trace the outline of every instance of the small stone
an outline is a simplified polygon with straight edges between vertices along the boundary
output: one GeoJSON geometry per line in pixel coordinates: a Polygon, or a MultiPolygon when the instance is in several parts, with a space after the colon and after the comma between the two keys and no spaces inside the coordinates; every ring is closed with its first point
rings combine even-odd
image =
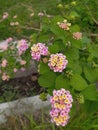
{"type": "Polygon", "coordinates": [[[36,76],[32,76],[31,79],[33,81],[37,81],[38,77],[36,76]]]}

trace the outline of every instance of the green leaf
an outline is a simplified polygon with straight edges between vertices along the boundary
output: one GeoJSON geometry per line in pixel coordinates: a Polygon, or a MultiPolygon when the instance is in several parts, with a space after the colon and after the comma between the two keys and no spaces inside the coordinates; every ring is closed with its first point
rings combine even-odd
{"type": "Polygon", "coordinates": [[[69,68],[74,72],[80,74],[81,74],[82,71],[81,66],[80,66],[78,61],[77,61],[79,58],[79,51],[75,48],[69,48],[65,50],[64,54],[66,55],[66,59],[68,60],[68,68],[69,68]]]}
{"type": "Polygon", "coordinates": [[[55,16],[52,20],[51,24],[50,29],[58,38],[59,40],[59,38],[62,39],[66,36],[66,31],[62,29],[58,26],[57,22],[63,22],[64,18],[63,18],[60,16],[55,16]]]}
{"type": "Polygon", "coordinates": [[[57,22],[61,22],[65,19],[62,17],[60,16],[62,15],[56,15],[58,16],[54,16],[52,20],[52,24],[53,23],[57,24],[57,22]]]}
{"type": "Polygon", "coordinates": [[[72,107],[70,111],[70,115],[72,118],[75,113],[77,108],[77,106],[75,102],[74,103],[73,101],[72,107]]]}
{"type": "Polygon", "coordinates": [[[84,68],[84,73],[87,80],[91,83],[96,83],[94,82],[98,81],[98,68],[92,68],[89,66],[85,67],[84,68]]]}
{"type": "Polygon", "coordinates": [[[57,24],[58,23],[53,24],[53,22],[50,28],[50,29],[58,38],[59,39],[63,39],[66,35],[66,31],[60,28],[57,24]]]}
{"type": "Polygon", "coordinates": [[[54,44],[49,46],[49,52],[52,53],[57,53],[61,50],[60,49],[58,45],[54,43],[54,44]]]}
{"type": "Polygon", "coordinates": [[[79,74],[74,74],[72,78],[71,79],[70,83],[73,87],[75,90],[80,91],[84,90],[87,86],[88,86],[86,82],[82,77],[83,76],[77,75],[79,74]]]}
{"type": "Polygon", "coordinates": [[[59,75],[56,79],[56,81],[55,88],[58,89],[62,88],[69,89],[70,85],[70,83],[66,76],[62,75],[59,75]]]}
{"type": "Polygon", "coordinates": [[[74,73],[81,74],[82,73],[82,69],[78,61],[76,60],[72,61],[69,61],[68,66],[67,67],[71,69],[73,72],[74,73]]]}
{"type": "Polygon", "coordinates": [[[33,33],[30,37],[32,42],[35,43],[36,43],[37,38],[37,34],[35,33],[33,33]]]}
{"type": "Polygon", "coordinates": [[[40,85],[40,86],[48,88],[54,88],[55,86],[56,74],[54,72],[50,71],[50,72],[44,74],[39,77],[38,82],[40,85]]]}
{"type": "Polygon", "coordinates": [[[56,53],[61,52],[65,49],[65,45],[63,44],[62,40],[57,40],[53,42],[54,43],[47,48],[49,48],[49,52],[52,53],[56,53]]]}
{"type": "Polygon", "coordinates": [[[39,74],[43,74],[49,71],[50,71],[50,69],[47,64],[46,64],[42,62],[40,63],[39,74]]]}
{"type": "Polygon", "coordinates": [[[67,48],[64,53],[69,61],[72,60],[70,61],[77,60],[79,59],[79,53],[78,49],[74,48],[67,48]]]}
{"type": "Polygon", "coordinates": [[[63,44],[62,40],[57,40],[53,42],[55,43],[53,44],[57,44],[59,46],[59,50],[60,52],[65,49],[65,45],[63,44]]]}
{"type": "Polygon", "coordinates": [[[87,112],[89,116],[90,115],[98,111],[98,100],[92,101],[88,100],[87,99],[83,105],[84,109],[82,110],[86,111],[86,114],[87,112]]]}
{"type": "Polygon", "coordinates": [[[82,42],[88,44],[86,43],[91,43],[91,39],[87,38],[89,37],[84,36],[84,38],[83,36],[81,40],[82,42]]]}
{"type": "Polygon", "coordinates": [[[73,47],[78,48],[76,49],[80,49],[83,45],[82,41],[80,40],[72,39],[70,40],[71,42],[73,47]]]}
{"type": "Polygon", "coordinates": [[[49,39],[49,35],[42,34],[42,35],[38,37],[38,42],[43,42],[41,43],[45,42],[44,43],[48,41],[49,39]]]}
{"type": "Polygon", "coordinates": [[[98,91],[97,93],[95,84],[90,84],[92,85],[89,85],[86,89],[81,92],[83,95],[85,99],[90,100],[96,100],[97,99],[98,91]]]}
{"type": "Polygon", "coordinates": [[[89,51],[93,57],[97,57],[98,59],[98,45],[92,45],[89,47],[89,51]]]}
{"type": "Polygon", "coordinates": [[[78,13],[75,11],[73,11],[71,12],[69,17],[79,17],[78,13]]]}
{"type": "Polygon", "coordinates": [[[75,25],[74,25],[70,27],[70,31],[73,33],[76,32],[80,32],[80,28],[77,24],[75,25]]]}

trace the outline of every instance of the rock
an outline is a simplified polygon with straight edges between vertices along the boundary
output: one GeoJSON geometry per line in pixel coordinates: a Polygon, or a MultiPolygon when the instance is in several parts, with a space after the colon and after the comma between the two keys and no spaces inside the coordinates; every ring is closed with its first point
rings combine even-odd
{"type": "Polygon", "coordinates": [[[16,78],[24,77],[25,75],[25,77],[32,74],[38,73],[38,71],[37,66],[33,60],[32,59],[30,67],[24,71],[18,70],[15,75],[15,79],[16,78]]]}
{"type": "Polygon", "coordinates": [[[43,101],[38,97],[40,96],[36,96],[27,98],[21,99],[11,102],[4,103],[0,104],[0,123],[3,123],[7,121],[7,116],[22,114],[29,113],[27,114],[32,114],[39,110],[48,108],[48,109],[50,108],[50,104],[49,99],[50,96],[48,94],[47,101],[43,101]]]}
{"type": "Polygon", "coordinates": [[[1,41],[0,44],[0,52],[2,52],[2,51],[7,49],[8,45],[7,41],[5,40],[6,41],[1,41]]]}

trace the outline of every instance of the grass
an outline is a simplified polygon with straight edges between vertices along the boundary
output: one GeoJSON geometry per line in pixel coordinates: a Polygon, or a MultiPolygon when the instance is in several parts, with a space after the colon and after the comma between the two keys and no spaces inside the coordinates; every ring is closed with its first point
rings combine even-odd
{"type": "Polygon", "coordinates": [[[59,125],[59,127],[52,123],[51,124],[49,113],[48,115],[49,111],[48,109],[44,109],[42,110],[36,111],[33,115],[29,113],[30,114],[25,113],[27,114],[19,115],[13,115],[6,118],[8,119],[7,122],[5,124],[1,124],[0,126],[0,130],[66,130],[64,129],[69,130],[98,130],[98,112],[93,114],[90,113],[88,114],[80,110],[76,111],[77,112],[72,115],[74,116],[70,118],[69,123],[64,127],[60,127],[59,125]]]}
{"type": "Polygon", "coordinates": [[[7,39],[5,38],[12,36],[10,37],[15,37],[19,39],[19,38],[23,37],[22,38],[26,36],[28,37],[29,36],[33,33],[34,33],[34,30],[29,30],[19,28],[21,27],[15,26],[10,26],[10,23],[13,22],[18,21],[20,25],[26,26],[24,25],[33,26],[38,26],[39,16],[38,18],[38,13],[41,12],[45,11],[46,12],[49,14],[57,14],[58,12],[57,6],[58,2],[58,0],[35,0],[37,1],[33,0],[11,0],[13,1],[9,0],[6,1],[0,0],[0,19],[2,19],[2,16],[4,12],[8,12],[9,14],[9,15],[8,19],[3,20],[5,21],[0,22],[0,40],[2,40],[7,39]],[[30,15],[33,11],[34,12],[35,16],[31,18],[30,15]],[[15,19],[12,18],[14,17],[12,16],[17,15],[17,18],[15,19]]]}
{"type": "Polygon", "coordinates": [[[8,119],[7,123],[0,126],[0,130],[47,130],[45,129],[50,130],[57,130],[54,125],[50,123],[49,115],[40,111],[37,111],[35,115],[26,115],[28,114],[23,115],[11,116],[7,117],[8,119]]]}
{"type": "MultiPolygon", "coordinates": [[[[0,8],[1,10],[0,11],[3,12],[4,10],[9,11],[10,10],[11,12],[11,9],[15,8],[17,6],[24,5],[24,4],[28,6],[33,7],[31,8],[35,11],[41,11],[45,9],[49,9],[48,10],[50,9],[51,11],[51,8],[54,8],[58,2],[58,0],[40,0],[42,1],[38,0],[34,1],[36,0],[28,0],[30,1],[26,0],[16,0],[18,1],[14,0],[13,1],[9,0],[5,1],[0,0],[0,8]]],[[[22,13],[21,11],[20,13],[22,13]]]]}

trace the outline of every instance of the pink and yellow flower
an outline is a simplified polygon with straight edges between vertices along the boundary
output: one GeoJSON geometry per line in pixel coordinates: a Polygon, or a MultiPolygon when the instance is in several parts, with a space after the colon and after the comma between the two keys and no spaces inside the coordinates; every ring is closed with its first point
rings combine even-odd
{"type": "Polygon", "coordinates": [[[68,23],[66,19],[62,22],[57,22],[58,25],[61,29],[68,30],[70,29],[71,23],[68,23]]]}
{"type": "Polygon", "coordinates": [[[68,63],[68,59],[67,61],[66,56],[61,53],[56,53],[58,54],[54,54],[50,55],[50,57],[48,65],[52,71],[53,70],[55,72],[62,72],[66,67],[68,63]]]}
{"type": "Polygon", "coordinates": [[[19,55],[23,54],[28,48],[28,45],[26,40],[24,39],[23,39],[19,41],[17,47],[19,55]]]}
{"type": "Polygon", "coordinates": [[[52,122],[57,123],[55,124],[59,126],[63,126],[67,125],[69,118],[70,118],[69,113],[72,106],[72,104],[73,100],[71,95],[70,92],[65,90],[66,89],[62,89],[60,90],[55,90],[53,91],[53,95],[50,99],[50,101],[52,108],[50,112],[51,120],[52,122]]]}
{"type": "Polygon", "coordinates": [[[48,55],[48,47],[44,45],[46,44],[40,43],[36,43],[38,44],[34,44],[31,48],[31,53],[32,59],[39,61],[41,58],[41,56],[45,56],[48,55]]]}

